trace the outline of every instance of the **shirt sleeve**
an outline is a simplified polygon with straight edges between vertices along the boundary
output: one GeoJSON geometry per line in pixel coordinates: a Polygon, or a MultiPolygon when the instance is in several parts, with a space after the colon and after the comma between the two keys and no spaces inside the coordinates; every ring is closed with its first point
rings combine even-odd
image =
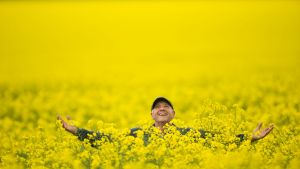
{"type": "Polygon", "coordinates": [[[130,131],[129,136],[137,137],[137,131],[142,130],[141,128],[137,127],[133,128],[131,128],[130,131]]]}
{"type": "MultiPolygon", "coordinates": [[[[209,132],[211,131],[206,131],[202,129],[201,129],[197,131],[201,132],[200,133],[200,137],[205,139],[207,135],[207,134],[211,134],[212,137],[214,137],[215,133],[209,132]]],[[[243,142],[245,139],[246,141],[246,136],[243,134],[238,134],[236,135],[235,136],[240,139],[236,141],[235,142],[236,145],[240,145],[242,141],[243,142]]]]}
{"type": "MultiPolygon", "coordinates": [[[[199,130],[199,131],[201,135],[202,138],[205,138],[207,134],[211,134],[213,137],[215,134],[208,131],[206,131],[202,129],[199,130]]],[[[243,134],[239,134],[235,136],[237,137],[241,140],[239,141],[244,141],[245,139],[245,135],[243,134]]]]}
{"type": "Polygon", "coordinates": [[[238,137],[240,140],[240,142],[244,141],[246,139],[244,134],[239,134],[235,136],[238,137]]]}
{"type": "Polygon", "coordinates": [[[100,140],[103,138],[109,141],[111,141],[111,139],[110,135],[108,135],[104,133],[97,132],[91,131],[81,128],[79,128],[75,134],[78,138],[81,141],[85,141],[83,140],[88,139],[89,141],[92,145],[93,146],[95,141],[100,140]]]}

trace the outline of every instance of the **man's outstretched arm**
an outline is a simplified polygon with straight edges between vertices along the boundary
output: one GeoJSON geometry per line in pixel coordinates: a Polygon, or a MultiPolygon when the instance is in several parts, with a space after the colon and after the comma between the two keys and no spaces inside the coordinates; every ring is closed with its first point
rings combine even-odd
{"type": "MultiPolygon", "coordinates": [[[[253,132],[252,135],[251,139],[251,143],[252,143],[264,138],[265,137],[273,130],[274,126],[272,123],[269,127],[268,127],[262,130],[260,130],[262,126],[262,123],[260,122],[253,132]]],[[[199,131],[200,133],[202,138],[205,138],[208,133],[212,134],[213,137],[214,135],[214,133],[211,133],[211,132],[200,129],[199,131]]],[[[246,139],[244,134],[239,134],[235,136],[239,138],[240,138],[240,142],[245,140],[246,139]]],[[[190,129],[186,130],[185,130],[184,134],[188,132],[190,129]]]]}
{"type": "MultiPolygon", "coordinates": [[[[92,145],[93,147],[93,143],[97,140],[99,140],[104,136],[109,140],[111,140],[110,136],[99,132],[95,132],[91,131],[81,128],[79,128],[73,125],[68,124],[65,120],[63,120],[61,116],[57,116],[57,119],[60,120],[61,123],[63,128],[67,131],[78,137],[79,140],[82,141],[85,139],[88,139],[92,145]],[[91,137],[88,136],[90,135],[91,137]]],[[[68,117],[67,117],[68,119],[70,118],[68,117]]]]}
{"type": "MultiPolygon", "coordinates": [[[[259,140],[264,138],[265,137],[271,132],[274,127],[274,125],[272,124],[268,127],[262,130],[259,129],[262,127],[262,123],[260,122],[254,131],[253,131],[251,139],[251,143],[252,143],[259,140]]],[[[239,134],[235,136],[240,138],[240,141],[244,141],[245,139],[245,135],[243,134],[239,134]]]]}

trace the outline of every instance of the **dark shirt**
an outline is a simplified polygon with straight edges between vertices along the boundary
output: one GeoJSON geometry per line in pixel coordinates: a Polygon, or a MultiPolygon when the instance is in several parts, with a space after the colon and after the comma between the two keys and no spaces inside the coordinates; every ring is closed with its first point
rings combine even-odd
{"type": "MultiPolygon", "coordinates": [[[[93,147],[93,143],[97,140],[99,140],[103,138],[109,141],[112,141],[112,139],[111,135],[103,133],[90,131],[82,128],[79,128],[76,133],[76,135],[80,141],[83,141],[84,139],[88,139],[92,145],[93,147]],[[89,137],[89,135],[94,135],[93,137],[89,137]]],[[[139,131],[143,131],[143,129],[142,128],[136,127],[137,128],[132,128],[130,129],[130,133],[127,135],[130,136],[137,137],[137,132],[139,131]]],[[[179,131],[181,135],[185,135],[192,130],[194,129],[190,128],[184,128],[176,127],[177,131],[179,131]]],[[[198,130],[201,138],[206,138],[207,134],[211,134],[211,135],[213,138],[214,134],[208,131],[206,131],[202,129],[198,130]]],[[[144,132],[143,140],[145,146],[149,144],[149,138],[151,134],[152,133],[146,132],[144,132]]],[[[235,136],[240,139],[239,141],[241,142],[246,139],[245,138],[244,134],[239,134],[235,136]]]]}

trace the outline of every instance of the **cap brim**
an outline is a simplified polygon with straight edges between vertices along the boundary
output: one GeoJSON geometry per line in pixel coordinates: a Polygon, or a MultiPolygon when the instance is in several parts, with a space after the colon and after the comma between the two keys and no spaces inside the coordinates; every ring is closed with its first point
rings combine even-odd
{"type": "Polygon", "coordinates": [[[173,108],[173,106],[171,102],[167,99],[163,97],[159,97],[155,99],[152,105],[151,110],[153,110],[156,104],[160,102],[164,102],[171,106],[172,110],[173,108]]]}

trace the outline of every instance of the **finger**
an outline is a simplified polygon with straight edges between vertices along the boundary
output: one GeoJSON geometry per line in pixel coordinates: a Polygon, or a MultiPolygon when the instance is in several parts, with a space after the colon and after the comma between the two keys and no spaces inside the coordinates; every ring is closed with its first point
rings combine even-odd
{"type": "Polygon", "coordinates": [[[68,115],[66,116],[67,120],[71,120],[71,117],[68,115]]]}
{"type": "Polygon", "coordinates": [[[64,121],[61,116],[57,116],[57,119],[61,121],[61,122],[65,122],[64,121]]]}
{"type": "Polygon", "coordinates": [[[264,130],[262,133],[263,138],[264,137],[269,134],[272,130],[274,128],[269,128],[269,127],[265,129],[264,130]]]}
{"type": "Polygon", "coordinates": [[[59,119],[61,123],[64,128],[69,125],[68,124],[66,121],[65,122],[61,116],[58,116],[58,121],[59,119]]]}
{"type": "Polygon", "coordinates": [[[274,128],[274,125],[272,123],[271,125],[263,130],[263,132],[266,132],[264,133],[269,132],[274,128]]]}
{"type": "Polygon", "coordinates": [[[270,133],[273,129],[275,127],[270,127],[267,132],[270,133]]]}
{"type": "Polygon", "coordinates": [[[257,132],[261,127],[262,126],[262,122],[261,121],[253,132],[257,132]]]}
{"type": "Polygon", "coordinates": [[[261,133],[265,134],[266,133],[271,129],[268,127],[264,129],[264,131],[263,129],[261,133]]]}
{"type": "Polygon", "coordinates": [[[58,116],[57,118],[63,125],[65,122],[61,116],[58,116]]]}

